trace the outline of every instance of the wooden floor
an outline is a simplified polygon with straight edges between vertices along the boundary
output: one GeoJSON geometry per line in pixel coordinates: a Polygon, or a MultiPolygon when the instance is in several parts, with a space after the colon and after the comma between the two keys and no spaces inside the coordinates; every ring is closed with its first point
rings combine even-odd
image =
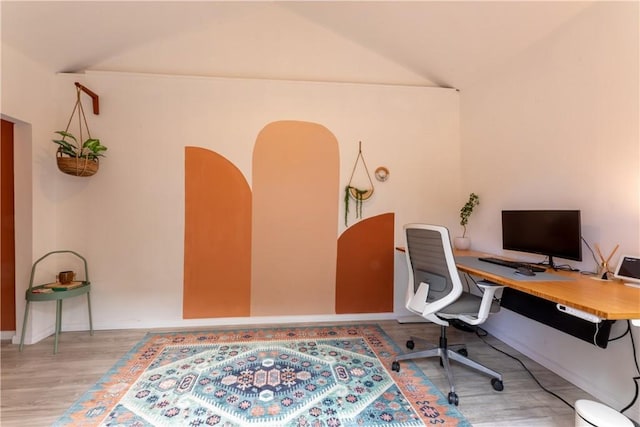
{"type": "MultiPolygon", "coordinates": [[[[53,336],[33,345],[26,346],[23,353],[18,353],[18,346],[3,341],[1,347],[1,396],[0,423],[3,427],[18,426],[48,426],[60,417],[67,408],[86,391],[144,336],[147,330],[116,330],[112,331],[96,331],[92,337],[86,332],[63,332],[60,337],[58,354],[53,356],[53,336]]],[[[574,412],[569,406],[542,390],[517,361],[495,351],[474,334],[449,328],[449,343],[466,343],[470,357],[502,373],[504,378],[504,392],[493,391],[489,378],[454,363],[456,388],[460,401],[458,408],[475,427],[574,427],[574,412]]],[[[543,385],[572,404],[578,399],[596,399],[492,337],[486,337],[487,342],[521,359],[543,385]]],[[[436,343],[440,328],[432,324],[401,324],[389,320],[378,322],[388,335],[404,350],[406,340],[412,335],[424,337],[436,343]]],[[[434,384],[446,395],[448,391],[448,383],[436,359],[416,361],[434,384]]],[[[208,329],[223,329],[218,326],[208,329]]]]}

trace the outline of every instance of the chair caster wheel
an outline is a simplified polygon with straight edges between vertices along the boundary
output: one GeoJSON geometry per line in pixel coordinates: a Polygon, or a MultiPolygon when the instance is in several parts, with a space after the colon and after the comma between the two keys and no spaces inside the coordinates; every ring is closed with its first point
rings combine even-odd
{"type": "Polygon", "coordinates": [[[458,395],[454,392],[450,392],[448,395],[448,400],[449,404],[452,404],[458,407],[459,401],[458,395]]]}
{"type": "Polygon", "coordinates": [[[499,391],[503,391],[504,388],[503,381],[502,381],[497,378],[493,378],[492,380],[491,378],[491,384],[494,390],[499,391]]]}
{"type": "Polygon", "coordinates": [[[400,365],[398,361],[393,361],[391,367],[392,371],[399,372],[400,370],[400,365]]]}
{"type": "Polygon", "coordinates": [[[457,353],[465,357],[469,356],[468,355],[468,352],[466,348],[462,348],[458,350],[457,353]]]}
{"type": "Polygon", "coordinates": [[[414,349],[415,345],[414,341],[412,340],[408,340],[406,343],[406,347],[410,350],[414,349]]]}

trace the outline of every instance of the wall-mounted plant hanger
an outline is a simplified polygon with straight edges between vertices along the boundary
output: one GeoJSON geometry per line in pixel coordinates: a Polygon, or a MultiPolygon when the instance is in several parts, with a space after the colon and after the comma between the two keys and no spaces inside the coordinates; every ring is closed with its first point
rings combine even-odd
{"type": "Polygon", "coordinates": [[[63,138],[52,140],[58,146],[56,159],[58,167],[64,173],[76,176],[92,176],[98,171],[99,165],[99,157],[103,157],[107,148],[101,144],[99,139],[92,138],[90,132],[84,112],[81,100],[81,91],[92,97],[93,107],[93,113],[99,115],[99,96],[81,84],[75,81],[76,91],[76,101],[67,125],[64,131],[55,131],[63,138]],[[72,121],[77,111],[79,136],[78,138],[69,131],[72,121]],[[83,124],[88,139],[84,140],[83,124]]]}
{"type": "Polygon", "coordinates": [[[363,201],[368,200],[373,194],[374,190],[374,186],[369,173],[366,163],[362,154],[361,141],[359,141],[359,150],[348,185],[345,188],[345,195],[344,199],[345,207],[345,226],[348,226],[349,202],[350,198],[354,199],[356,203],[356,218],[362,218],[362,209],[363,201]],[[360,188],[354,185],[354,177],[360,164],[362,165],[363,171],[368,181],[368,185],[367,188],[360,188]]]}
{"type": "Polygon", "coordinates": [[[84,92],[89,96],[92,98],[92,103],[93,111],[94,115],[99,115],[99,96],[95,93],[89,89],[78,82],[73,83],[75,84],[76,88],[84,92]]]}

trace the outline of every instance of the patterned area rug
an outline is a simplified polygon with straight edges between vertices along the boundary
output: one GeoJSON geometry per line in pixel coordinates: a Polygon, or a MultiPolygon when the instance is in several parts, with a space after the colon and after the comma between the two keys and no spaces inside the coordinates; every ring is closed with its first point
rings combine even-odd
{"type": "Polygon", "coordinates": [[[412,362],[403,362],[400,374],[390,370],[394,355],[401,351],[377,325],[223,330],[212,332],[190,332],[150,333],[127,354],[90,390],[75,403],[54,425],[93,426],[251,426],[260,427],[293,426],[305,427],[374,426],[404,427],[433,425],[456,426],[472,426],[412,362]]]}

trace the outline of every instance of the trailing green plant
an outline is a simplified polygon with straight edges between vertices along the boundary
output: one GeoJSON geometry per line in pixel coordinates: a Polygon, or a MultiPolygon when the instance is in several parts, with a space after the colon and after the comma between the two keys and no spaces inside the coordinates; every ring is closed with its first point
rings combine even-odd
{"type": "Polygon", "coordinates": [[[77,138],[72,134],[66,131],[56,131],[56,133],[62,136],[62,139],[54,139],[53,142],[59,145],[58,150],[64,155],[71,157],[75,157],[84,158],[95,161],[100,157],[104,157],[104,152],[108,148],[101,144],[99,139],[89,138],[80,144],[77,138]]]}
{"type": "Polygon", "coordinates": [[[460,212],[460,217],[461,219],[460,224],[463,228],[463,233],[462,237],[465,237],[466,233],[466,226],[471,215],[475,207],[480,204],[479,197],[476,193],[470,193],[469,199],[461,209],[460,212]]]}
{"type": "Polygon", "coordinates": [[[351,191],[353,190],[355,202],[356,202],[356,218],[362,218],[362,207],[364,199],[364,195],[370,190],[362,190],[352,186],[347,185],[345,188],[345,194],[344,198],[345,208],[345,226],[348,226],[349,202],[351,195],[351,191]]]}

